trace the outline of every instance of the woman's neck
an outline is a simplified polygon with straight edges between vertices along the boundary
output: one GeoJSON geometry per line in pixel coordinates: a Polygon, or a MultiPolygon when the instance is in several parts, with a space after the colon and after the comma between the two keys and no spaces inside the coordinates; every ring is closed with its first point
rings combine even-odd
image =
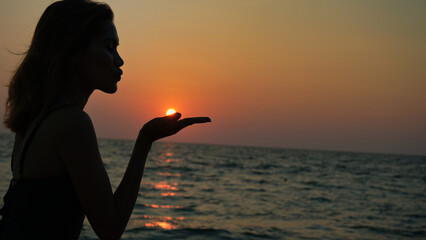
{"type": "Polygon", "coordinates": [[[65,103],[68,104],[74,105],[78,107],[83,110],[88,101],[88,100],[90,96],[93,92],[93,90],[87,91],[71,91],[71,89],[70,89],[61,97],[60,101],[65,103]]]}
{"type": "Polygon", "coordinates": [[[61,99],[64,103],[69,104],[75,105],[83,110],[88,101],[89,97],[93,93],[94,89],[89,88],[88,86],[84,86],[83,84],[78,84],[81,82],[77,79],[73,79],[75,80],[70,81],[66,91],[61,99]]]}

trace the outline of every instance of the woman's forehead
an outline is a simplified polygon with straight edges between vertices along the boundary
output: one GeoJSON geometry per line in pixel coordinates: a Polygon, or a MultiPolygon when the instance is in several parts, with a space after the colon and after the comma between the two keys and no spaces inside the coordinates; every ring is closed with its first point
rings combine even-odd
{"type": "Polygon", "coordinates": [[[114,24],[111,20],[105,20],[101,22],[99,28],[100,31],[99,32],[98,38],[101,40],[109,39],[114,40],[118,43],[119,40],[118,35],[116,28],[114,24]]]}

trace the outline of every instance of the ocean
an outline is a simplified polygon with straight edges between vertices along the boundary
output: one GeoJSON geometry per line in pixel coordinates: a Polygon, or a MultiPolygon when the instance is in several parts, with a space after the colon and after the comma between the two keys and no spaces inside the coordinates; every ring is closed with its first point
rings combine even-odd
{"type": "MultiPolygon", "coordinates": [[[[154,144],[148,158],[137,202],[122,239],[306,239],[426,239],[426,156],[417,156],[326,151],[192,144],[160,142],[154,144]]],[[[133,141],[99,139],[99,148],[113,188],[117,187],[126,168],[133,146],[133,141]]],[[[11,178],[10,165],[13,137],[9,134],[0,134],[0,199],[4,196],[11,178]]],[[[80,239],[97,239],[86,219],[80,239]]]]}

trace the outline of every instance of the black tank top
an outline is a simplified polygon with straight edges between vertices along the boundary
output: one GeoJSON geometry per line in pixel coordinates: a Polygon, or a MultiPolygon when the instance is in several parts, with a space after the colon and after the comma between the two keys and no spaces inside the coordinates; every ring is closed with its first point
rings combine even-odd
{"type": "Polygon", "coordinates": [[[24,138],[22,153],[20,159],[16,159],[20,162],[20,179],[12,179],[7,192],[3,199],[4,203],[3,207],[0,211],[2,218],[0,221],[0,240],[13,239],[78,239],[83,225],[84,217],[84,213],[74,190],[71,180],[67,174],[58,176],[38,179],[27,179],[22,177],[25,154],[37,130],[43,121],[49,114],[58,109],[67,106],[57,106],[46,113],[29,128],[24,138]]]}

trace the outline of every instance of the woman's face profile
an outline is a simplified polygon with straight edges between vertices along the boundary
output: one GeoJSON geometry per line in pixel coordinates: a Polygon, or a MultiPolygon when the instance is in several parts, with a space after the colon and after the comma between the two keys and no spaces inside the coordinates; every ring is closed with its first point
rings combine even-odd
{"type": "Polygon", "coordinates": [[[113,93],[117,91],[117,83],[121,78],[122,71],[120,68],[124,63],[117,51],[117,48],[119,40],[117,32],[114,23],[110,20],[103,20],[99,26],[99,33],[89,44],[85,50],[76,54],[75,58],[76,74],[78,79],[83,86],[92,90],[98,89],[107,93],[113,93]]]}

